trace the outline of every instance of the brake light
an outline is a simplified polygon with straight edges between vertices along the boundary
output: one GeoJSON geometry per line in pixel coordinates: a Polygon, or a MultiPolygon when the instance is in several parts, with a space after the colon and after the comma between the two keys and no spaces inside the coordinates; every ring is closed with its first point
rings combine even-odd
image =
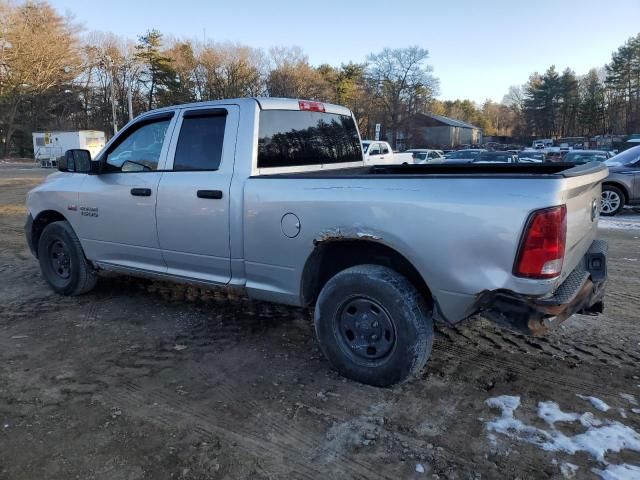
{"type": "Polygon", "coordinates": [[[557,277],[561,273],[564,257],[566,238],[566,206],[562,205],[534,212],[530,218],[522,238],[514,270],[514,275],[522,277],[544,279],[557,277]]]}
{"type": "Polygon", "coordinates": [[[325,112],[325,106],[320,102],[300,100],[298,103],[299,103],[299,110],[302,111],[306,111],[325,112]]]}

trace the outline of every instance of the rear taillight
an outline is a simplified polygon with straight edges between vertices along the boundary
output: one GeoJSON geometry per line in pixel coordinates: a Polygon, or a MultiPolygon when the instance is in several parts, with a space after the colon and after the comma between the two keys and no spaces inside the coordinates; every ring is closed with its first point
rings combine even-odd
{"type": "Polygon", "coordinates": [[[325,107],[321,102],[309,101],[300,100],[298,103],[299,103],[299,110],[302,111],[306,111],[325,112],[325,107]]]}
{"type": "Polygon", "coordinates": [[[563,263],[566,238],[566,206],[562,205],[534,212],[528,222],[520,246],[514,270],[514,275],[522,277],[544,279],[556,277],[560,275],[563,263]]]}

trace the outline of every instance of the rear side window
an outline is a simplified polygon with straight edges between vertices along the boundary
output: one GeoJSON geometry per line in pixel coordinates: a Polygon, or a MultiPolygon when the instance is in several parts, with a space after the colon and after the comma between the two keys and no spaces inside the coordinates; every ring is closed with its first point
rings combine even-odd
{"type": "Polygon", "coordinates": [[[356,125],[350,116],[320,112],[277,110],[265,110],[260,113],[258,148],[258,168],[327,164],[362,161],[362,151],[356,125]]]}
{"type": "Polygon", "coordinates": [[[186,115],[185,113],[177,144],[173,169],[175,171],[212,170],[217,170],[221,162],[226,118],[225,114],[194,114],[186,115]]]}

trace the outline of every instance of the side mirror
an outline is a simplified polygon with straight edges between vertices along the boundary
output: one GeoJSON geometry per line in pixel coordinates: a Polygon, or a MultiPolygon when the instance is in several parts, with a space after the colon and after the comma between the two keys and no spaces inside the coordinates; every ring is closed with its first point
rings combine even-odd
{"type": "Polygon", "coordinates": [[[98,166],[98,162],[92,162],[90,153],[88,150],[80,149],[70,149],[65,152],[65,156],[58,162],[58,170],[66,172],[85,173],[94,173],[98,166]]]}

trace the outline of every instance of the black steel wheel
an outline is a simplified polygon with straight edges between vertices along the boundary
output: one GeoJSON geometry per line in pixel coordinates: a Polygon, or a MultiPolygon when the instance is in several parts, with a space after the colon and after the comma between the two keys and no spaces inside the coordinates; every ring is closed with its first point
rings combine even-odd
{"type": "Polygon", "coordinates": [[[339,323],[334,327],[339,333],[338,337],[341,341],[341,345],[345,354],[361,360],[376,362],[386,358],[395,346],[395,327],[389,315],[381,304],[373,299],[366,297],[356,296],[345,301],[334,318],[339,323]]]}
{"type": "Polygon", "coordinates": [[[54,237],[48,242],[47,249],[47,260],[49,261],[51,270],[59,277],[64,280],[70,279],[71,273],[71,261],[69,251],[65,243],[58,238],[54,237]]]}
{"type": "Polygon", "coordinates": [[[359,265],[342,271],[329,280],[319,295],[315,311],[315,327],[319,343],[325,355],[334,367],[344,376],[363,383],[378,386],[388,386],[406,381],[419,372],[426,362],[432,348],[433,328],[431,313],[424,298],[406,278],[389,268],[377,265],[359,265]]]}
{"type": "Polygon", "coordinates": [[[52,289],[61,295],[78,295],[89,291],[94,288],[97,281],[96,273],[86,259],[79,240],[69,223],[65,221],[59,221],[47,225],[41,233],[38,244],[38,257],[43,276],[52,289]]]}

